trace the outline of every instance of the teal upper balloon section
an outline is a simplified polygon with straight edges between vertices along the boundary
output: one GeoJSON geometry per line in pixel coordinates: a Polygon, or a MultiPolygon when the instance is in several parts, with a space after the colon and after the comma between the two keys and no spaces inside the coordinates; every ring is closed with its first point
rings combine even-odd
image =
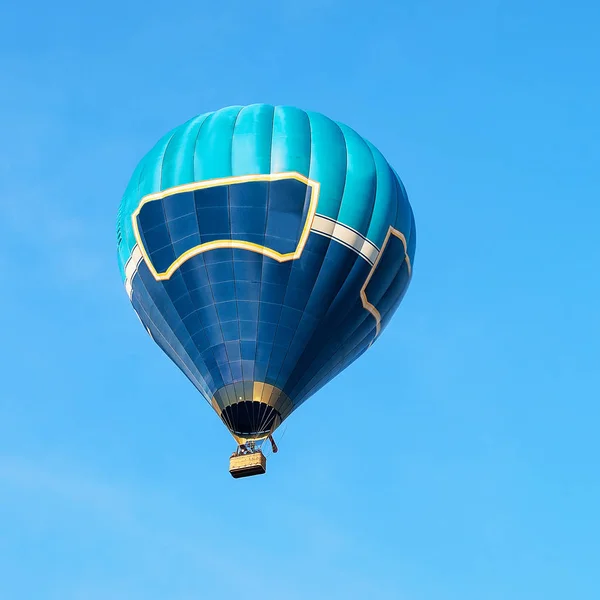
{"type": "Polygon", "coordinates": [[[414,218],[403,184],[394,170],[376,148],[352,129],[321,114],[292,107],[257,104],[244,107],[232,106],[198,116],[169,132],[146,154],[137,166],[123,196],[117,221],[118,256],[121,273],[125,280],[125,265],[136,243],[131,218],[144,196],[180,185],[223,177],[290,172],[297,172],[321,184],[317,213],[352,228],[380,248],[391,225],[402,233],[407,241],[409,260],[413,262],[416,242],[414,218]]]}

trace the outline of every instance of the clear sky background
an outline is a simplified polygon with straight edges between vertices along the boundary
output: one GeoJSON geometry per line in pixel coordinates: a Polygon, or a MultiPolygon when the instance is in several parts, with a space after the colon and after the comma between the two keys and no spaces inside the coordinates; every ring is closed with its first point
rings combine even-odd
{"type": "Polygon", "coordinates": [[[2,382],[0,389],[0,599],[5,600],[227,600],[232,598],[426,600],[595,600],[600,597],[600,460],[599,227],[600,215],[600,7],[594,1],[343,0],[182,2],[107,0],[100,3],[7,0],[0,10],[0,314],[2,382]],[[121,195],[138,160],[162,134],[194,115],[229,105],[257,102],[298,105],[347,123],[378,146],[402,176],[417,217],[418,239],[413,283],[391,326],[368,353],[292,415],[267,476],[235,482],[226,471],[233,442],[211,409],[145,333],[129,304],[116,263],[115,218],[121,195]]]}

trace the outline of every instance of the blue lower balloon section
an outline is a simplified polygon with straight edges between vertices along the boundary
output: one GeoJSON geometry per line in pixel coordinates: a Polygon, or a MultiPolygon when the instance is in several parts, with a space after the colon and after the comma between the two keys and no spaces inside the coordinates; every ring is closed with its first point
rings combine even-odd
{"type": "MultiPolygon", "coordinates": [[[[179,367],[209,402],[221,388],[230,388],[229,404],[252,401],[252,387],[242,383],[263,382],[283,391],[292,404],[282,419],[362,354],[375,339],[377,324],[373,314],[366,310],[360,292],[372,269],[371,265],[351,249],[328,238],[312,233],[299,259],[281,263],[261,254],[239,249],[218,249],[192,257],[175,272],[169,280],[157,281],[143,260],[132,278],[132,303],[143,324],[156,342],[179,367]]],[[[377,307],[384,325],[398,305],[410,279],[403,244],[389,242],[378,261],[385,269],[375,268],[365,291],[369,302],[377,307]]]]}

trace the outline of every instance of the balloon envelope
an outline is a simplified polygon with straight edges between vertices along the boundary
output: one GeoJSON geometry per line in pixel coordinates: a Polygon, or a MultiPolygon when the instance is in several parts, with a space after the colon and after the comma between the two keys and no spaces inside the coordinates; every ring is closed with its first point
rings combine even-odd
{"type": "Polygon", "coordinates": [[[275,429],[292,411],[366,351],[389,322],[409,285],[416,241],[414,217],[402,181],[379,151],[352,129],[317,113],[284,106],[255,105],[229,107],[194,118],[164,136],[138,165],[123,196],[117,220],[118,257],[123,280],[134,309],[153,340],[172,359],[210,404],[238,441],[262,439],[275,429]]]}

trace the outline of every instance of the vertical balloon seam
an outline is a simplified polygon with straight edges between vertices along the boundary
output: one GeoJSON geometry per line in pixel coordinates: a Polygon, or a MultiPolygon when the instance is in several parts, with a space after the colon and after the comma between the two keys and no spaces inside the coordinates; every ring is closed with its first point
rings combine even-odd
{"type": "MultiPolygon", "coordinates": [[[[239,165],[235,159],[237,139],[240,119],[247,113],[253,110],[254,106],[246,106],[238,113],[231,133],[230,164],[230,173],[232,177],[238,174],[239,165]]],[[[241,335],[240,316],[238,297],[238,288],[236,284],[235,263],[235,250],[231,249],[231,254],[227,253],[231,258],[234,282],[235,321],[238,334],[238,339],[241,335]]],[[[231,187],[227,186],[227,209],[230,237],[233,229],[232,222],[231,191],[231,187]]],[[[235,406],[238,399],[242,400],[237,383],[237,378],[232,369],[232,376],[231,383],[234,394],[234,403],[228,406],[235,406]]],[[[231,361],[231,356],[229,343],[225,341],[225,351],[229,361],[231,361]]],[[[246,403],[244,403],[244,406],[249,424],[251,421],[251,417],[250,412],[246,403]]],[[[241,361],[241,344],[239,345],[240,355],[240,373],[243,381],[243,371],[241,361]]],[[[261,169],[251,168],[250,171],[259,171],[261,169]]],[[[255,145],[258,146],[258,141],[255,135],[255,145]]],[[[241,168],[242,173],[246,173],[246,168],[241,168]]],[[[250,427],[254,430],[254,423],[252,422],[250,427]]],[[[230,413],[233,421],[233,409],[230,413]]],[[[255,146],[255,153],[257,149],[255,146]]]]}
{"type": "MultiPolygon", "coordinates": [[[[241,109],[237,115],[231,133],[231,139],[229,161],[229,169],[232,176],[237,172],[237,167],[235,163],[234,156],[236,144],[236,130],[238,129],[240,120],[246,114],[250,113],[255,110],[255,106],[251,105],[241,109]]],[[[226,406],[236,405],[238,398],[241,400],[243,396],[239,395],[244,391],[238,386],[238,379],[232,368],[231,388],[234,394],[234,402],[226,406]]],[[[227,210],[230,236],[232,229],[231,190],[229,186],[227,188],[227,210]]],[[[234,293],[235,311],[235,322],[238,333],[238,338],[241,334],[239,320],[239,307],[236,293],[234,293]]],[[[230,363],[231,361],[229,342],[225,341],[225,352],[230,363]]],[[[246,412],[249,424],[252,420],[248,407],[244,402],[244,408],[246,412]]],[[[227,256],[231,256],[231,262],[234,263],[235,250],[232,248],[231,253],[227,252],[227,256]]],[[[241,346],[240,348],[240,375],[243,380],[243,372],[241,362],[241,346]]],[[[251,167],[250,171],[260,170],[251,167]]],[[[234,281],[234,290],[237,289],[234,281]]],[[[242,172],[247,170],[243,167],[242,172]]],[[[253,429],[254,424],[250,425],[253,429]]]]}
{"type": "MultiPolygon", "coordinates": [[[[159,178],[158,191],[161,191],[163,188],[163,179],[165,168],[165,161],[170,148],[175,138],[180,131],[181,127],[175,130],[173,134],[169,139],[165,147],[160,159],[159,178]]],[[[166,214],[165,217],[166,220],[166,214]]]]}
{"type": "MultiPolygon", "coordinates": [[[[197,140],[200,135],[206,120],[211,113],[208,115],[200,116],[192,125],[192,127],[198,124],[198,130],[194,136],[193,145],[188,144],[184,150],[189,151],[189,146],[195,147],[197,140]]],[[[209,372],[212,386],[216,385],[214,377],[206,367],[206,363],[204,358],[201,353],[197,349],[197,360],[193,361],[199,372],[201,372],[199,362],[204,365],[205,369],[209,372]]],[[[201,326],[200,320],[196,314],[196,310],[185,317],[196,315],[196,320],[198,324],[198,330],[195,335],[201,332],[201,334],[208,344],[209,339],[205,331],[201,326]]],[[[188,296],[191,300],[191,294],[190,283],[184,272],[180,272],[182,282],[185,287],[188,296]]],[[[191,180],[194,181],[194,155],[192,152],[191,161],[191,180]]],[[[197,348],[197,342],[188,327],[183,318],[182,317],[182,322],[189,333],[197,348]]],[[[165,168],[165,163],[167,159],[167,153],[165,153],[165,158],[163,161],[163,175],[165,168]]],[[[206,399],[210,405],[212,394],[210,394],[206,399]]],[[[163,187],[164,179],[161,179],[161,190],[163,187]]],[[[209,392],[211,387],[206,381],[209,392]]],[[[197,222],[198,232],[200,231],[198,223],[197,222]]],[[[178,312],[180,316],[181,318],[181,313],[178,312]]],[[[166,213],[165,215],[165,222],[166,220],[166,213]]],[[[166,286],[168,284],[162,284],[166,286]]]]}
{"type": "MultiPolygon", "coordinates": [[[[273,377],[269,375],[272,363],[272,358],[276,347],[275,345],[281,322],[283,311],[283,306],[288,293],[290,281],[295,270],[296,264],[290,266],[286,278],[284,295],[282,305],[280,308],[272,339],[269,344],[268,358],[266,361],[266,368],[264,374],[264,378],[265,382],[271,381],[273,386],[271,389],[271,398],[275,388],[281,390],[280,386],[274,386],[277,382],[277,376],[273,377]]],[[[271,169],[275,168],[274,162],[275,132],[275,113],[274,114],[273,127],[271,133],[271,169]]],[[[281,117],[285,118],[285,113],[291,109],[283,106],[277,106],[274,112],[281,113],[281,117]]],[[[285,154],[284,167],[278,167],[287,169],[286,170],[290,168],[289,155],[285,154]]],[[[310,166],[310,145],[309,148],[309,157],[308,161],[309,167],[306,174],[311,179],[310,166]]],[[[288,138],[290,133],[286,130],[291,126],[288,122],[283,130],[288,138]]],[[[261,282],[264,272],[264,262],[261,274],[261,282]]],[[[299,112],[306,117],[306,113],[298,109],[299,112]]],[[[309,216],[307,213],[307,222],[309,216]]]]}
{"type": "MultiPolygon", "coordinates": [[[[162,283],[165,294],[172,306],[174,311],[180,318],[184,328],[190,338],[196,347],[196,351],[199,355],[193,333],[186,322],[186,318],[192,315],[182,316],[178,308],[165,287],[162,283]]],[[[159,190],[162,190],[163,184],[163,177],[165,169],[165,163],[170,145],[175,137],[175,133],[170,139],[166,146],[161,160],[160,173],[159,190]]],[[[164,204],[160,203],[166,227],[168,238],[173,248],[173,241],[164,204]]],[[[200,366],[197,361],[201,361],[202,365],[206,367],[204,360],[199,357],[197,360],[192,359],[191,350],[189,351],[182,345],[187,354],[190,361],[195,366],[199,373],[201,372],[200,366]]],[[[182,274],[182,280],[189,297],[190,295],[190,289],[186,278],[182,274]]],[[[137,242],[141,244],[141,237],[137,242]]],[[[148,261],[146,266],[151,267],[148,261]]],[[[209,397],[205,399],[209,402],[209,397]]],[[[152,273],[155,278],[157,277],[152,273]]]]}
{"type": "Polygon", "coordinates": [[[168,189],[177,185],[193,182],[193,155],[190,151],[191,144],[190,140],[195,140],[207,115],[200,115],[189,120],[177,129],[176,135],[172,138],[167,148],[163,162],[163,168],[161,178],[160,190],[168,189]],[[175,149],[171,147],[175,145],[175,138],[181,138],[175,149]],[[168,174],[168,179],[166,185],[164,179],[168,174]],[[165,165],[169,166],[168,170],[165,165]]]}
{"type": "MultiPolygon", "coordinates": [[[[255,363],[253,366],[253,377],[256,377],[256,360],[258,351],[260,330],[260,317],[262,305],[261,301],[263,282],[265,264],[267,263],[267,256],[263,254],[260,261],[260,279],[258,283],[257,306],[256,338],[255,351],[255,363]]],[[[269,138],[269,172],[271,172],[272,156],[272,145],[273,131],[275,108],[273,108],[271,118],[271,132],[269,138]]],[[[266,233],[268,224],[271,186],[267,185],[267,195],[265,211],[264,232],[266,233]]]]}
{"type": "MultiPolygon", "coordinates": [[[[265,365],[264,378],[265,382],[271,382],[269,403],[276,403],[283,393],[283,388],[279,384],[277,377],[273,377],[269,374],[272,364],[273,353],[276,347],[275,344],[283,311],[283,306],[280,306],[274,333],[272,338],[269,341],[269,353],[265,365]]],[[[297,264],[291,264],[286,274],[287,276],[285,286],[284,299],[284,303],[290,281],[295,270],[297,264]]],[[[275,133],[275,111],[273,125],[271,132],[271,169],[273,165],[275,141],[274,137],[275,133]]],[[[315,204],[311,219],[310,213],[307,213],[307,225],[310,221],[310,227],[312,227],[312,220],[319,204],[315,204]]],[[[289,109],[283,106],[275,108],[276,111],[280,111],[283,118],[284,118],[289,109]]],[[[285,159],[286,169],[289,169],[289,156],[286,152],[285,159]]],[[[307,178],[311,178],[310,169],[309,167],[304,174],[307,178]]],[[[264,277],[264,262],[261,274],[261,297],[262,295],[262,277],[264,277]]],[[[284,129],[287,138],[289,134],[287,125],[284,129]]],[[[281,420],[279,420],[275,425],[279,427],[281,420]]],[[[309,155],[308,163],[310,167],[310,155],[309,155]]],[[[270,201],[267,212],[270,210],[270,201]]],[[[293,409],[293,399],[291,399],[293,409]]]]}
{"type": "MultiPolygon", "coordinates": [[[[268,136],[268,148],[266,148],[268,155],[268,169],[264,169],[271,174],[272,152],[272,143],[275,107],[271,106],[270,111],[269,125],[266,128],[271,130],[268,136]]],[[[254,350],[254,360],[252,366],[252,381],[256,381],[257,373],[256,361],[258,354],[258,341],[260,310],[261,306],[259,301],[257,308],[257,313],[256,334],[254,350]]],[[[267,261],[267,257],[264,253],[261,257],[261,276],[259,286],[259,300],[262,287],[262,278],[263,264],[267,261]]],[[[263,234],[266,232],[268,221],[268,199],[265,214],[265,219],[264,223],[263,234]]],[[[267,184],[267,191],[268,197],[270,196],[271,184],[267,184]]],[[[257,431],[255,422],[253,413],[253,431],[257,431]]],[[[254,384],[252,387],[252,396],[249,400],[254,400],[254,384]]],[[[264,144],[264,140],[254,139],[257,145],[262,141],[264,144]]],[[[242,376],[245,380],[245,375],[242,367],[242,376]]],[[[266,242],[266,238],[262,241],[266,242]]],[[[235,266],[234,268],[234,276],[235,274],[235,266]]],[[[257,122],[257,127],[260,125],[257,122]]]]}
{"type": "MultiPolygon", "coordinates": [[[[234,154],[236,131],[240,119],[244,113],[249,111],[250,107],[246,106],[237,112],[229,137],[228,175],[233,178],[234,176],[234,154]]],[[[225,405],[224,409],[237,402],[239,391],[236,385],[236,378],[233,371],[232,364],[233,363],[229,344],[225,337],[225,332],[223,332],[223,342],[228,363],[231,373],[231,388],[225,383],[225,389],[233,392],[234,396],[232,404],[231,401],[231,396],[227,394],[228,400],[230,404],[225,405]]],[[[227,185],[227,218],[229,225],[229,238],[232,239],[231,234],[232,229],[231,210],[231,188],[227,185]]],[[[239,308],[237,298],[234,291],[234,298],[232,299],[235,305],[235,317],[233,320],[236,324],[239,338],[240,333],[239,316],[239,308]]],[[[233,264],[235,251],[232,247],[229,251],[222,255],[230,259],[233,264]]],[[[222,321],[222,317],[217,308],[217,314],[221,328],[227,321],[222,321]]],[[[230,415],[228,410],[223,410],[221,414],[230,415]]]]}
{"type": "MultiPolygon", "coordinates": [[[[372,153],[366,140],[352,128],[342,123],[337,124],[343,132],[346,141],[346,147],[354,146],[354,152],[348,151],[348,162],[350,165],[354,163],[352,156],[359,156],[362,152],[366,155],[370,156],[373,167],[372,171],[376,179],[377,175],[375,162],[372,153]]],[[[340,205],[337,220],[341,222],[345,221],[340,218],[341,212],[347,212],[352,213],[354,202],[350,202],[349,198],[344,196],[340,205]]],[[[364,233],[360,230],[365,228],[361,220],[356,226],[345,223],[345,226],[351,229],[357,233],[364,239],[367,233],[366,228],[364,233]]],[[[373,210],[375,199],[373,196],[369,210],[373,210]]],[[[358,164],[363,164],[360,160],[358,164]]],[[[362,210],[358,213],[363,214],[362,210]]],[[[355,199],[351,195],[350,198],[355,199]]]]}
{"type": "MultiPolygon", "coordinates": [[[[304,111],[300,111],[304,118],[304,126],[308,128],[308,163],[307,176],[311,181],[312,145],[312,132],[310,119],[304,111]]],[[[273,338],[273,343],[270,350],[268,363],[270,364],[271,357],[275,348],[275,344],[281,323],[283,311],[283,306],[279,314],[273,338]]],[[[284,364],[290,348],[292,344],[292,340],[290,340],[278,370],[275,376],[271,378],[274,381],[278,381],[279,375],[284,364]]],[[[293,266],[289,271],[285,285],[285,289],[283,303],[284,304],[287,296],[291,279],[292,278],[293,266]]],[[[311,217],[311,213],[307,214],[307,223],[312,229],[312,222],[318,208],[318,199],[311,217]]],[[[278,386],[283,393],[284,384],[278,386]]],[[[268,376],[268,368],[265,375],[268,376]]],[[[273,138],[271,142],[273,148],[273,138]]],[[[317,183],[320,187],[320,182],[317,183]]]]}
{"type": "MultiPolygon", "coordinates": [[[[273,165],[274,157],[273,153],[274,147],[275,121],[275,116],[278,109],[285,113],[284,107],[274,107],[272,116],[270,137],[269,144],[269,153],[270,157],[269,166],[269,171],[272,172],[274,164],[273,165]]],[[[269,355],[266,361],[266,366],[264,374],[264,383],[267,383],[269,367],[276,337],[277,331],[281,317],[282,310],[280,306],[278,322],[272,339],[270,345],[269,355]]],[[[258,319],[260,323],[260,313],[262,304],[261,300],[263,291],[264,274],[266,261],[264,258],[261,264],[261,278],[258,309],[258,319]]],[[[266,210],[265,234],[268,226],[270,202],[271,186],[269,186],[267,205],[266,210]]],[[[272,381],[274,382],[270,390],[269,403],[274,402],[273,397],[275,387],[279,388],[279,386],[275,386],[276,379],[272,381]]],[[[290,265],[286,286],[288,285],[293,267],[290,265]]],[[[255,357],[258,352],[258,329],[257,334],[255,357]]],[[[257,379],[256,366],[255,362],[254,370],[255,380],[257,379]]],[[[311,175],[307,172],[306,177],[311,175]]],[[[285,170],[288,170],[287,163],[285,170]]],[[[309,219],[307,214],[307,224],[309,219]]],[[[257,329],[261,328],[258,324],[257,329]]],[[[315,205],[315,213],[317,207],[315,205]]]]}
{"type": "Polygon", "coordinates": [[[398,210],[397,202],[390,202],[392,190],[395,186],[395,176],[387,160],[379,150],[369,141],[365,140],[372,154],[376,167],[378,182],[382,183],[385,182],[384,188],[387,188],[387,201],[377,204],[374,208],[374,214],[365,238],[372,240],[377,246],[379,252],[387,231],[387,227],[386,223],[392,212],[394,213],[394,220],[390,219],[391,223],[395,222],[398,210]],[[382,214],[381,218],[375,219],[375,213],[378,209],[382,214]]]}
{"type": "MultiPolygon", "coordinates": [[[[202,266],[205,273],[206,280],[214,306],[215,302],[214,292],[206,263],[205,257],[202,255],[202,266]]],[[[197,148],[202,139],[202,132],[199,132],[194,145],[194,157],[193,178],[196,182],[197,155],[197,148]]],[[[224,385],[226,380],[225,366],[230,371],[229,361],[224,365],[217,365],[219,373],[224,385]]],[[[220,110],[208,116],[202,124],[202,129],[211,121],[218,120],[220,110]]],[[[227,428],[231,430],[230,423],[228,423],[227,415],[223,415],[223,413],[220,409],[217,413],[227,428]]],[[[218,325],[221,339],[224,341],[224,337],[218,313],[216,323],[218,325]]],[[[196,219],[199,233],[201,229],[198,212],[196,209],[196,219]]],[[[216,403],[214,401],[214,390],[210,402],[214,409],[216,403]]],[[[225,386],[225,393],[229,399],[229,391],[225,386]]],[[[210,341],[207,335],[207,340],[210,341]]]]}
{"type": "MultiPolygon", "coordinates": [[[[248,422],[252,423],[251,427],[253,431],[256,431],[255,417],[254,412],[250,415],[247,401],[243,403],[248,417],[248,422]]],[[[231,163],[232,175],[233,173],[233,155],[235,146],[234,143],[236,132],[235,132],[238,120],[236,119],[232,136],[231,159],[231,163]]],[[[235,300],[236,304],[236,314],[238,331],[240,329],[239,316],[239,309],[237,295],[237,291],[235,300]]],[[[254,121],[253,125],[257,130],[260,126],[259,115],[254,115],[254,121]]],[[[231,203],[228,197],[228,211],[230,222],[230,231],[232,230],[231,221],[231,203]]],[[[270,119],[272,128],[274,110],[271,106],[271,114],[270,119]]],[[[255,134],[254,139],[255,146],[257,146],[260,142],[255,134]]],[[[234,380],[234,389],[236,389],[236,395],[238,395],[240,390],[237,389],[235,385],[235,377],[234,380]]],[[[244,375],[243,368],[241,365],[241,376],[243,381],[244,375]]],[[[269,146],[269,165],[271,160],[271,150],[269,146]]],[[[245,110],[250,110],[250,106],[240,112],[240,116],[245,110]]],[[[261,168],[254,168],[250,170],[261,171],[261,168]]],[[[240,401],[242,397],[246,400],[244,391],[243,396],[239,396],[240,401]]],[[[240,347],[240,360],[241,358],[241,345],[240,347]]],[[[230,188],[228,188],[228,195],[230,192],[230,188]]],[[[235,278],[235,268],[234,270],[234,280],[235,278]]],[[[232,262],[233,260],[233,251],[232,253],[232,262]]],[[[270,185],[268,187],[270,190],[270,185]]]]}
{"type": "MultiPolygon", "coordinates": [[[[283,310],[280,308],[276,329],[273,338],[270,342],[269,356],[266,362],[266,367],[264,375],[265,382],[271,381],[274,388],[271,388],[271,399],[275,389],[282,390],[278,384],[276,387],[277,377],[269,376],[269,371],[271,367],[271,359],[276,344],[274,344],[279,326],[283,310]]],[[[289,283],[297,265],[294,264],[290,266],[289,272],[287,275],[286,290],[284,294],[284,303],[287,296],[289,283]]],[[[273,152],[274,142],[274,121],[273,125],[271,141],[271,151],[273,152]]],[[[261,295],[262,293],[262,279],[264,276],[264,262],[263,262],[261,274],[261,295]]],[[[307,176],[312,179],[310,169],[310,155],[309,157],[309,166],[307,176]]],[[[285,107],[276,107],[285,114],[285,107]]],[[[271,168],[273,168],[273,153],[272,154],[271,168]]],[[[269,201],[267,208],[267,214],[268,212],[270,203],[269,201]]],[[[305,115],[304,111],[300,111],[305,115]]],[[[309,147],[309,155],[311,151],[309,147]]]]}
{"type": "MultiPolygon", "coordinates": [[[[375,184],[371,194],[373,198],[371,205],[369,220],[369,225],[373,217],[377,199],[377,184],[378,180],[377,173],[377,166],[371,151],[367,144],[371,157],[373,168],[375,175],[375,184]]],[[[337,300],[342,294],[344,290],[344,286],[343,284],[332,299],[327,310],[322,316],[322,320],[326,322],[328,318],[331,318],[331,310],[337,300]]],[[[348,271],[346,281],[360,259],[365,260],[365,258],[353,248],[354,252],[354,259],[348,271]]],[[[311,367],[323,359],[322,353],[321,352],[315,355],[305,370],[306,374],[311,372],[311,367]]],[[[330,353],[330,357],[334,357],[337,349],[330,353]]],[[[296,385],[300,385],[303,379],[300,379],[296,385]]],[[[356,299],[358,302],[360,295],[356,299]]],[[[352,333],[348,332],[351,337],[352,333]]]]}
{"type": "MultiPolygon", "coordinates": [[[[306,167],[308,175],[311,179],[314,177],[313,173],[314,169],[313,142],[313,137],[312,124],[309,115],[304,111],[299,111],[303,118],[303,127],[306,131],[306,136],[303,143],[307,143],[307,148],[308,159],[306,167]]],[[[270,378],[274,381],[278,381],[280,389],[283,391],[285,387],[285,383],[280,381],[281,372],[285,364],[296,337],[296,333],[300,327],[300,322],[298,322],[296,329],[289,340],[286,348],[277,370],[270,378]]],[[[285,304],[289,294],[293,294],[292,288],[289,287],[294,273],[293,267],[290,271],[286,285],[283,303],[285,304]]],[[[274,339],[276,342],[283,312],[282,308],[278,321],[274,339]]],[[[295,409],[295,402],[292,397],[292,408],[290,412],[295,409]]],[[[314,216],[313,214],[311,226],[312,231],[312,222],[314,222],[314,216]]],[[[275,346],[273,346],[272,352],[275,346]]]]}
{"type": "MultiPolygon", "coordinates": [[[[208,120],[215,112],[211,112],[204,115],[192,144],[190,144],[192,152],[191,153],[191,165],[192,181],[196,180],[196,153],[197,146],[205,125],[208,120]]],[[[220,411],[217,408],[213,400],[213,394],[211,394],[211,398],[207,398],[208,403],[212,406],[215,411],[221,417],[220,411]]],[[[202,333],[208,345],[210,340],[204,328],[202,328],[202,333]]],[[[200,226],[197,211],[196,212],[196,222],[198,229],[199,234],[200,232],[200,226]]],[[[182,274],[187,289],[189,290],[189,287],[185,278],[182,274]]],[[[223,379],[222,373],[219,368],[219,376],[223,379]]],[[[213,386],[215,386],[214,377],[212,377],[213,381],[213,386]]],[[[194,207],[195,205],[195,194],[194,196],[194,207]]]]}
{"type": "MultiPolygon", "coordinates": [[[[227,170],[230,177],[233,175],[233,143],[236,127],[241,114],[248,108],[246,107],[241,107],[236,114],[230,129],[228,137],[229,143],[226,162],[228,162],[228,166],[227,170]]],[[[226,408],[237,402],[237,390],[234,385],[231,386],[226,383],[227,379],[223,376],[224,389],[227,400],[223,402],[224,406],[221,415],[224,415],[231,424],[230,431],[233,431],[233,424],[230,420],[226,408]],[[231,395],[233,393],[233,400],[231,395]]],[[[233,370],[231,366],[232,362],[223,329],[223,323],[217,308],[217,319],[223,341],[224,351],[228,361],[220,367],[229,371],[229,381],[234,384],[234,377],[233,370]]],[[[229,193],[229,189],[227,190],[228,198],[227,206],[228,212],[228,217],[231,231],[231,223],[229,193]]],[[[206,257],[203,258],[207,274],[207,280],[211,281],[206,260],[206,257]]],[[[216,304],[212,285],[212,281],[211,284],[211,294],[213,298],[213,303],[216,304]]],[[[231,258],[233,261],[233,249],[231,249],[231,258]]],[[[219,111],[219,116],[224,116],[223,112],[219,111]]],[[[236,301],[236,315],[238,310],[236,301]]]]}
{"type": "MultiPolygon", "coordinates": [[[[306,306],[309,304],[311,297],[315,290],[315,287],[318,281],[330,247],[332,242],[330,237],[327,242],[327,247],[323,253],[323,257],[313,280],[311,292],[306,300],[306,304],[302,310],[306,310],[306,306]]],[[[346,167],[344,171],[344,180],[340,196],[343,197],[343,193],[345,189],[347,178],[347,148],[345,136],[338,124],[334,121],[327,119],[327,122],[337,128],[338,132],[341,134],[341,138],[344,142],[346,158],[346,167]]],[[[301,329],[301,325],[306,313],[303,314],[292,339],[289,347],[284,357],[284,362],[289,352],[289,350],[297,339],[301,329]]],[[[313,327],[311,336],[302,344],[302,348],[300,352],[300,357],[302,357],[314,333],[314,327],[313,327]]],[[[312,168],[313,143],[314,135],[312,129],[312,121],[309,115],[309,125],[311,129],[311,158],[310,165],[312,168]]],[[[340,197],[340,206],[342,201],[340,197]]],[[[295,403],[294,409],[297,407],[295,403]]],[[[291,399],[295,402],[294,398],[291,399]]]]}
{"type": "MultiPolygon", "coordinates": [[[[278,318],[273,337],[269,342],[268,358],[266,359],[263,377],[265,383],[272,382],[270,389],[269,403],[274,403],[273,396],[276,393],[281,394],[280,387],[275,385],[277,382],[277,378],[273,378],[269,376],[269,370],[271,366],[271,362],[280,321],[283,310],[280,305],[278,318]],[[277,388],[278,392],[274,392],[277,388]]],[[[278,112],[285,114],[285,107],[275,107],[271,133],[270,147],[271,151],[271,158],[270,169],[273,170],[274,166],[274,157],[275,113],[278,112]]],[[[287,274],[286,289],[286,293],[293,272],[296,265],[292,263],[287,274]]],[[[262,300],[263,283],[265,268],[265,261],[263,261],[261,267],[261,290],[260,295],[262,300]]],[[[267,203],[267,223],[270,207],[270,200],[267,203]]],[[[285,167],[286,171],[289,167],[287,161],[289,157],[286,155],[285,167]]],[[[263,301],[259,301],[259,320],[260,318],[260,311],[263,301]]],[[[306,174],[310,178],[310,171],[306,174]]],[[[257,339],[257,350],[258,348],[258,337],[257,339]]],[[[285,293],[284,295],[284,304],[285,302],[285,293]]]]}

